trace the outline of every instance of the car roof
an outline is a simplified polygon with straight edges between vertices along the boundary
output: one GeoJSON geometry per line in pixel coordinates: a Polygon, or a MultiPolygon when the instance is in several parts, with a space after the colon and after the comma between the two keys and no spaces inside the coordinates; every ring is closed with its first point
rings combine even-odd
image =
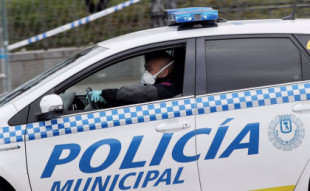
{"type": "Polygon", "coordinates": [[[276,19],[271,20],[249,20],[231,21],[220,23],[219,22],[218,27],[203,28],[178,31],[178,26],[163,27],[135,32],[98,43],[99,46],[105,47],[111,49],[118,49],[119,51],[150,44],[181,39],[208,36],[226,35],[249,34],[310,34],[310,19],[284,20],[276,19]]]}

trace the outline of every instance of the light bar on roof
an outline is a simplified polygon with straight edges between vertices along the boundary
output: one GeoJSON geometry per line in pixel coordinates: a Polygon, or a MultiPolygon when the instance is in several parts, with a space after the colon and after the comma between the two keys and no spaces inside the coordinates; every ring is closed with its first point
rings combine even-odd
{"type": "Polygon", "coordinates": [[[218,11],[213,9],[210,7],[198,7],[194,8],[188,8],[174,9],[166,10],[165,13],[167,22],[168,21],[176,23],[186,23],[190,22],[207,21],[214,20],[218,19],[218,11]]]}

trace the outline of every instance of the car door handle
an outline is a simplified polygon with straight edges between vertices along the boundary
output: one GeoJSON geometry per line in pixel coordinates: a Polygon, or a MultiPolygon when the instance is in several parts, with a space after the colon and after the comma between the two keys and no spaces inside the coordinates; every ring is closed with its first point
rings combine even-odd
{"type": "Polygon", "coordinates": [[[188,122],[181,121],[176,119],[172,119],[159,123],[156,127],[156,131],[159,132],[171,132],[180,130],[185,129],[190,127],[190,123],[188,122]]]}
{"type": "Polygon", "coordinates": [[[294,105],[292,109],[293,112],[298,113],[304,113],[309,112],[310,114],[310,101],[304,101],[306,102],[301,102],[294,105]]]}

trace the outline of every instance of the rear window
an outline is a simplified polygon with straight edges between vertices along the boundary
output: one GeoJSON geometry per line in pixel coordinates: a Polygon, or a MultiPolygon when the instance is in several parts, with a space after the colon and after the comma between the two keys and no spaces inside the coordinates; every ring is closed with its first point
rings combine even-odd
{"type": "Polygon", "coordinates": [[[300,52],[289,38],[249,38],[245,39],[234,39],[214,40],[206,41],[207,90],[209,93],[262,86],[290,82],[299,81],[302,79],[301,70],[301,61],[300,52]]]}

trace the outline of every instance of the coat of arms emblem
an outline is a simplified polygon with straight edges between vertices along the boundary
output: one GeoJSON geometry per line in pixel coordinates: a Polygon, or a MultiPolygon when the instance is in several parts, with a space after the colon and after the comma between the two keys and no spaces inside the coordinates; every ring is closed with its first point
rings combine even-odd
{"type": "Polygon", "coordinates": [[[303,139],[305,135],[305,130],[304,130],[302,121],[298,118],[291,114],[287,115],[278,115],[274,120],[270,122],[269,127],[268,135],[270,140],[276,148],[286,151],[290,151],[296,148],[301,144],[303,139]]]}

